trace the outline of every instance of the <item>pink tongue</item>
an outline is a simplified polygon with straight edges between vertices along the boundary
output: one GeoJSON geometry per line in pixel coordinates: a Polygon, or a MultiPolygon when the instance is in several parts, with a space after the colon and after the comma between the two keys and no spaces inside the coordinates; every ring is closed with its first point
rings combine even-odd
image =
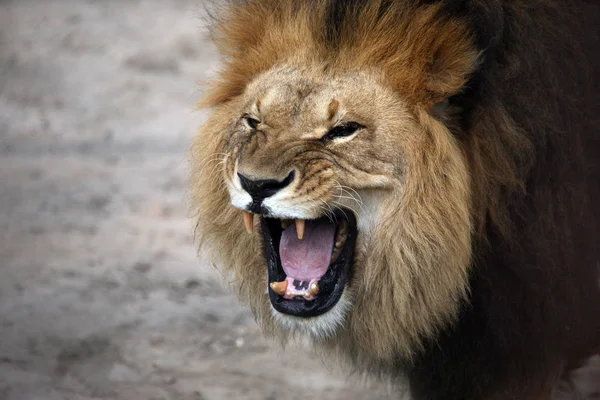
{"type": "Polygon", "coordinates": [[[280,243],[280,255],[283,269],[287,276],[302,281],[306,281],[314,279],[320,279],[326,272],[330,263],[333,246],[335,232],[335,228],[334,224],[324,219],[318,220],[306,220],[304,235],[302,240],[298,240],[295,225],[293,224],[283,231],[280,243]]]}

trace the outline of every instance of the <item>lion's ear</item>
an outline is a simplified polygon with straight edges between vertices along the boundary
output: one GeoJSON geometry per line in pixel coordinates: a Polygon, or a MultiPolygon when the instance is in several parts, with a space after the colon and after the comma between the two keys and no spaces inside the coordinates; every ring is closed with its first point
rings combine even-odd
{"type": "Polygon", "coordinates": [[[396,79],[401,81],[400,86],[406,86],[407,96],[415,101],[429,107],[444,101],[462,90],[478,67],[480,52],[477,48],[474,35],[471,31],[470,25],[463,20],[449,17],[440,19],[438,15],[430,15],[434,10],[427,10],[421,18],[421,24],[417,25],[419,18],[413,20],[414,24],[409,30],[410,37],[418,37],[409,48],[409,52],[406,56],[410,61],[411,72],[404,77],[396,75],[396,79]]]}
{"type": "Polygon", "coordinates": [[[479,53],[467,39],[463,37],[453,37],[454,30],[450,29],[446,34],[445,32],[433,49],[422,48],[423,53],[416,56],[424,60],[422,64],[423,81],[421,88],[416,88],[417,92],[413,93],[420,101],[429,106],[445,101],[450,97],[460,92],[471,78],[472,74],[476,71],[479,61],[479,53]]]}
{"type": "Polygon", "coordinates": [[[437,104],[462,91],[465,85],[482,63],[492,58],[504,34],[504,23],[503,10],[499,0],[492,0],[484,2],[473,0],[424,0],[424,3],[430,5],[426,9],[435,10],[436,20],[430,20],[416,29],[425,30],[430,33],[437,31],[434,35],[437,39],[421,43],[415,47],[416,58],[425,60],[431,55],[430,61],[423,62],[426,77],[423,83],[424,92],[420,97],[431,106],[437,104]]]}
{"type": "Polygon", "coordinates": [[[412,7],[403,2],[393,3],[383,13],[378,9],[373,13],[368,7],[358,13],[351,13],[348,18],[354,18],[352,25],[346,21],[339,34],[343,45],[340,54],[343,63],[355,67],[363,68],[376,67],[382,70],[389,86],[394,88],[409,102],[431,106],[459,92],[467,82],[478,66],[480,52],[476,43],[477,39],[467,18],[456,16],[453,11],[447,11],[445,2],[439,2],[412,7]],[[350,25],[352,29],[343,29],[350,25]]]}

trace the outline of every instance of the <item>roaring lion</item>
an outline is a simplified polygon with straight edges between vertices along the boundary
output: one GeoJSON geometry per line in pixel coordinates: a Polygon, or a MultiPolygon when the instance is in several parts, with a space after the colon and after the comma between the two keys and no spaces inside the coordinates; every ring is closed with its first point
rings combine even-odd
{"type": "Polygon", "coordinates": [[[359,371],[407,379],[413,399],[548,399],[571,371],[600,350],[600,105],[598,78],[600,2],[593,0],[230,0],[217,11],[211,36],[223,55],[223,67],[200,103],[212,112],[195,139],[191,152],[192,202],[200,251],[221,270],[267,334],[284,339],[308,337],[313,344],[351,362],[359,371]]]}

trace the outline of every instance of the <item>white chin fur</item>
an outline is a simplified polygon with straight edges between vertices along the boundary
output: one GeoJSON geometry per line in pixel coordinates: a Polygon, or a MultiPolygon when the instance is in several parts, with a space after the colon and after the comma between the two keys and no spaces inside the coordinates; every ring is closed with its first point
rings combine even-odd
{"type": "Polygon", "coordinates": [[[315,317],[303,318],[280,313],[271,306],[271,311],[277,325],[289,332],[296,339],[301,340],[306,338],[316,340],[332,337],[335,333],[343,324],[352,305],[345,289],[341,297],[336,305],[326,313],[315,317]]]}

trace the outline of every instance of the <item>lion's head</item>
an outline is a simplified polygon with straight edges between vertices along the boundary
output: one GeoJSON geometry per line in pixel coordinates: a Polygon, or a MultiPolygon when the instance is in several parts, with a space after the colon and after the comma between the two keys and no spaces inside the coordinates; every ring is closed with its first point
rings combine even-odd
{"type": "Polygon", "coordinates": [[[223,71],[204,100],[213,113],[197,135],[192,151],[193,202],[201,251],[210,254],[216,266],[224,272],[243,300],[249,304],[265,331],[283,336],[306,335],[325,345],[346,347],[345,353],[384,364],[399,356],[410,357],[422,340],[453,320],[467,291],[474,225],[482,202],[475,192],[482,182],[474,182],[468,147],[452,130],[452,108],[446,100],[462,90],[479,61],[466,21],[440,17],[437,6],[395,5],[374,1],[355,9],[330,11],[323,2],[239,1],[224,10],[215,28],[214,39],[226,57],[223,71]],[[330,18],[345,21],[331,32],[330,18]]]}

